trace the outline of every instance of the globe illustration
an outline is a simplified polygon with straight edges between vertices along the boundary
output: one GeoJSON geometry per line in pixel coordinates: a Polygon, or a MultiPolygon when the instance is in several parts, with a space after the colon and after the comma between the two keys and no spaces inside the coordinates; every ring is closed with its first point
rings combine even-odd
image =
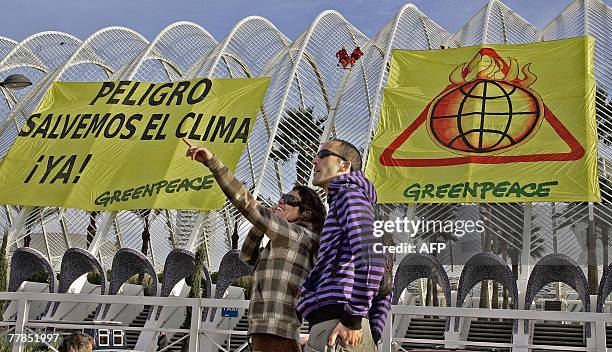
{"type": "Polygon", "coordinates": [[[527,141],[537,130],[541,122],[543,107],[542,102],[535,92],[528,88],[506,81],[487,79],[477,79],[452,88],[442,93],[433,101],[429,112],[428,131],[438,145],[451,151],[463,153],[477,153],[481,154],[504,151],[527,141]]]}

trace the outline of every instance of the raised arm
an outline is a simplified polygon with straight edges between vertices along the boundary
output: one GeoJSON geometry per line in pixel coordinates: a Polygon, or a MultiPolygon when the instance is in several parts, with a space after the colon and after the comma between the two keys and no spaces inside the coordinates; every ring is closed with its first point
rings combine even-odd
{"type": "Polygon", "coordinates": [[[299,238],[301,232],[295,231],[293,227],[298,225],[293,225],[287,221],[273,214],[273,212],[261,205],[242,183],[238,181],[225,165],[205,147],[198,147],[183,139],[190,146],[186,154],[193,160],[199,161],[205,165],[210,169],[218,184],[230,202],[238,209],[240,213],[260,231],[266,234],[276,244],[280,246],[287,247],[293,245],[299,238]]]}
{"type": "Polygon", "coordinates": [[[250,265],[254,266],[259,256],[259,250],[261,242],[263,238],[264,234],[255,227],[253,226],[250,230],[242,245],[240,253],[240,259],[244,262],[250,265]]]}

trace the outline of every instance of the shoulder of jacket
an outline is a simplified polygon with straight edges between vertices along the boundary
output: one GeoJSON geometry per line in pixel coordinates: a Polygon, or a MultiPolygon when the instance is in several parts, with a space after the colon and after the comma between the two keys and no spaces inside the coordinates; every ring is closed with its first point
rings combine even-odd
{"type": "Polygon", "coordinates": [[[291,226],[290,231],[293,231],[300,235],[300,237],[313,238],[317,237],[317,235],[312,228],[311,228],[309,223],[301,221],[298,221],[291,223],[291,226]]]}
{"type": "Polygon", "coordinates": [[[356,195],[357,194],[366,198],[369,200],[370,197],[368,195],[365,190],[357,185],[351,183],[347,183],[347,184],[342,186],[338,191],[335,197],[335,200],[342,199],[349,197],[352,195],[356,195]]]}
{"type": "Polygon", "coordinates": [[[352,183],[347,183],[340,186],[336,194],[336,197],[344,196],[348,193],[358,192],[360,193],[364,193],[363,189],[357,185],[356,185],[352,183]]]}

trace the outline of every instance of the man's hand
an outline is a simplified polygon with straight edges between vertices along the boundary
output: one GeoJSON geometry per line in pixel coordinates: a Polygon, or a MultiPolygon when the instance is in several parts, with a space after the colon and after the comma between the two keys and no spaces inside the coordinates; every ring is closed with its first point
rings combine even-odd
{"type": "Polygon", "coordinates": [[[328,346],[334,346],[336,342],[336,338],[340,337],[345,344],[349,346],[356,346],[362,343],[363,337],[363,333],[361,329],[355,330],[350,329],[339,322],[329,337],[328,342],[328,346]]]}
{"type": "Polygon", "coordinates": [[[191,158],[191,159],[202,163],[207,161],[211,159],[213,155],[207,148],[203,147],[199,147],[193,144],[186,139],[182,138],[183,141],[187,144],[189,148],[187,151],[186,156],[191,158]]]}

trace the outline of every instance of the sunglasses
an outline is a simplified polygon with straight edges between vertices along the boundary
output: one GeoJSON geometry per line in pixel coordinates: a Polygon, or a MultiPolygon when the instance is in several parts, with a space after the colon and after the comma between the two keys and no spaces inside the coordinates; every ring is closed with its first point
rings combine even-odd
{"type": "MultiPolygon", "coordinates": [[[[322,159],[329,156],[335,156],[346,162],[346,161],[350,161],[347,158],[339,154],[327,149],[322,149],[315,155],[319,158],[322,159]]],[[[350,170],[352,173],[354,170],[352,164],[350,170]]]]}
{"type": "Polygon", "coordinates": [[[339,154],[334,152],[327,149],[322,149],[318,151],[317,156],[318,157],[321,159],[322,159],[329,156],[335,156],[339,158],[344,161],[348,161],[348,159],[343,156],[339,154]]]}
{"type": "Polygon", "coordinates": [[[297,207],[301,206],[301,200],[295,196],[294,196],[290,194],[282,194],[278,202],[280,204],[285,204],[290,206],[297,207]]]}

